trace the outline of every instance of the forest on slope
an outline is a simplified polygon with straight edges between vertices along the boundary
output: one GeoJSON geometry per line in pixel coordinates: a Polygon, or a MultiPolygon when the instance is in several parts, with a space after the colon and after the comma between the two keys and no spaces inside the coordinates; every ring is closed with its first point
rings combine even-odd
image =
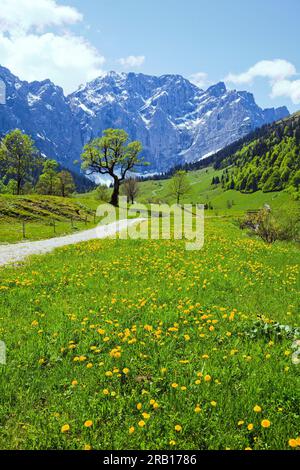
{"type": "MultiPolygon", "coordinates": [[[[286,189],[296,194],[299,193],[300,183],[300,113],[297,113],[292,116],[276,123],[265,127],[257,132],[252,134],[253,139],[245,142],[233,153],[225,155],[220,152],[216,155],[214,163],[215,168],[225,168],[221,180],[222,184],[225,189],[235,189],[239,191],[249,193],[261,190],[264,192],[279,191],[286,189]]],[[[219,180],[212,183],[218,184],[219,180]]]]}

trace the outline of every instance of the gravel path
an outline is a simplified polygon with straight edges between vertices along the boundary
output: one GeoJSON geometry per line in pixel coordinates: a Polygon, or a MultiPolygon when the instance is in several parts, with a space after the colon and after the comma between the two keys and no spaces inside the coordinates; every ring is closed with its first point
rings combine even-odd
{"type": "Polygon", "coordinates": [[[124,220],[103,226],[99,226],[95,228],[66,236],[58,237],[45,240],[4,245],[0,245],[0,266],[21,261],[28,256],[47,253],[59,247],[78,243],[94,239],[108,237],[117,233],[136,223],[137,221],[141,222],[146,219],[138,218],[140,219],[130,219],[124,220]]]}

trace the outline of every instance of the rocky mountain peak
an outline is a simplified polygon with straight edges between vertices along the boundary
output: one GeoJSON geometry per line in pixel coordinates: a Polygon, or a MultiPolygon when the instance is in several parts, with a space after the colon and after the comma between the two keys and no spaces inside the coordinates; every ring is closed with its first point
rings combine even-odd
{"type": "Polygon", "coordinates": [[[223,95],[228,91],[224,82],[220,82],[216,84],[212,86],[211,86],[207,89],[207,93],[213,96],[218,97],[219,97],[223,95]]]}
{"type": "Polygon", "coordinates": [[[0,76],[7,85],[7,105],[0,105],[0,135],[14,128],[20,128],[32,136],[41,152],[50,158],[54,158],[67,167],[74,169],[73,161],[79,159],[83,146],[93,138],[99,136],[107,127],[124,128],[132,139],[139,139],[143,144],[143,156],[152,165],[147,169],[152,172],[166,170],[177,164],[201,159],[242,137],[254,129],[290,115],[285,107],[263,110],[256,104],[252,94],[244,91],[228,91],[224,83],[220,82],[204,91],[199,88],[180,75],[164,75],[160,77],[142,74],[109,72],[82,86],[68,97],[64,96],[62,89],[48,80],[29,83],[18,79],[7,69],[0,67],[0,76]]]}

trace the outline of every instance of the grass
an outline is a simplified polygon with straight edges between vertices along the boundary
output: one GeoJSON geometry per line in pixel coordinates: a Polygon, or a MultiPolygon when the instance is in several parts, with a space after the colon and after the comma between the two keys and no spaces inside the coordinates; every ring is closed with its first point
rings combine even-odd
{"type": "MultiPolygon", "coordinates": [[[[97,197],[96,191],[84,194],[76,194],[68,198],[54,197],[35,195],[22,196],[0,195],[0,243],[15,243],[23,240],[23,221],[26,221],[25,233],[27,241],[43,239],[70,234],[77,230],[84,230],[95,226],[94,213],[101,202],[97,197]],[[52,225],[55,220],[55,229],[52,225]]],[[[212,217],[220,216],[233,217],[241,216],[247,210],[260,209],[266,202],[274,209],[289,207],[289,211],[298,205],[287,192],[266,193],[258,192],[251,194],[245,194],[235,191],[223,191],[220,184],[214,188],[211,184],[213,176],[221,176],[221,171],[215,171],[213,167],[188,173],[188,177],[191,187],[190,192],[182,198],[182,203],[198,203],[207,204],[209,201],[214,209],[206,211],[206,215],[212,217]]],[[[170,193],[168,179],[159,181],[147,181],[139,184],[139,195],[136,202],[145,204],[148,208],[150,203],[157,203],[161,202],[171,204],[175,203],[175,198],[170,193]]]]}
{"type": "MultiPolygon", "coordinates": [[[[247,210],[258,209],[267,203],[274,209],[290,211],[298,205],[287,192],[243,194],[211,186],[212,177],[218,174],[212,168],[188,173],[192,189],[181,202],[211,203],[214,209],[206,211],[204,248],[199,251],[187,252],[183,240],[98,240],[59,249],[45,256],[31,257],[21,266],[0,268],[0,339],[7,345],[7,366],[0,366],[0,449],[7,449],[233,449],[288,449],[299,444],[300,390],[300,368],[292,360],[294,340],[299,337],[299,245],[280,242],[269,245],[239,229],[235,219],[247,210]]],[[[26,220],[26,237],[32,240],[70,233],[92,227],[94,223],[93,213],[99,204],[95,192],[64,199],[38,196],[0,196],[0,242],[16,242],[22,240],[22,221],[26,220]]],[[[140,184],[139,203],[176,202],[169,192],[168,181],[148,181],[140,184]]]]}
{"type": "Polygon", "coordinates": [[[24,240],[23,233],[23,223],[25,223],[25,237],[26,241],[44,239],[69,234],[79,230],[84,230],[95,226],[94,215],[94,208],[99,204],[92,195],[82,201],[78,198],[63,198],[55,196],[44,196],[34,195],[22,196],[0,195],[0,243],[12,243],[24,240]]]}
{"type": "MultiPolygon", "coordinates": [[[[250,194],[244,194],[234,190],[224,191],[220,185],[214,186],[211,185],[212,178],[217,176],[221,177],[222,171],[217,171],[211,168],[190,172],[187,175],[190,185],[190,191],[182,199],[181,203],[199,203],[206,204],[211,203],[213,210],[207,210],[207,215],[220,215],[235,216],[240,215],[248,210],[253,210],[261,208],[266,203],[270,204],[272,208],[277,209],[288,206],[296,206],[298,203],[292,199],[291,195],[285,192],[264,193],[260,191],[250,194]],[[229,204],[232,207],[228,208],[229,204]]],[[[169,184],[169,180],[161,180],[157,181],[148,181],[140,183],[140,192],[137,200],[142,203],[157,202],[175,203],[175,198],[170,193],[169,184]]]]}
{"type": "Polygon", "coordinates": [[[0,366],[0,448],[5,449],[243,449],[289,449],[289,439],[299,438],[300,399],[300,368],[292,362],[293,344],[299,324],[299,275],[300,255],[296,245],[280,242],[270,245],[249,237],[228,219],[206,219],[205,247],[200,251],[192,252],[185,251],[183,241],[99,240],[60,249],[45,256],[33,257],[19,268],[8,267],[0,269],[0,338],[7,344],[7,366],[0,366]],[[276,322],[291,327],[280,330],[276,322]]]}

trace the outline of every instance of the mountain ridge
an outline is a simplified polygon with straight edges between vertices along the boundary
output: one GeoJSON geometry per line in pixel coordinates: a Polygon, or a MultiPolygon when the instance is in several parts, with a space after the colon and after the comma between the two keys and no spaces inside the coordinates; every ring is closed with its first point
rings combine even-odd
{"type": "Polygon", "coordinates": [[[32,136],[42,154],[73,170],[80,171],[74,160],[79,160],[83,146],[93,138],[99,136],[105,128],[112,127],[124,128],[132,139],[141,140],[144,148],[143,157],[152,164],[148,171],[162,172],[176,165],[198,160],[239,139],[258,127],[290,115],[286,107],[265,109],[258,107],[252,94],[244,91],[228,90],[222,81],[210,87],[206,91],[199,88],[180,75],[167,74],[159,77],[145,74],[109,72],[81,86],[72,94],[65,96],[62,88],[48,80],[29,82],[21,80],[5,68],[0,66],[0,77],[6,83],[7,95],[7,104],[0,106],[0,133],[3,134],[17,127],[32,136]]]}

